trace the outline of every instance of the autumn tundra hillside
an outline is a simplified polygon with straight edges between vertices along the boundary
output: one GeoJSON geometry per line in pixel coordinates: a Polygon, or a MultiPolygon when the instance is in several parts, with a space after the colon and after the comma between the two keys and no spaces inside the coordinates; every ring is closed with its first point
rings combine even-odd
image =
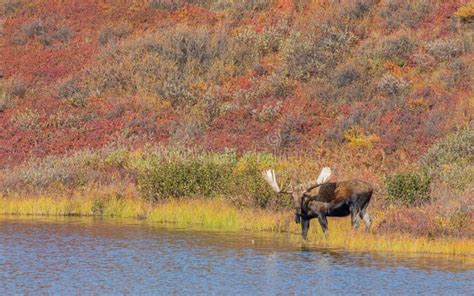
{"type": "Polygon", "coordinates": [[[403,206],[380,216],[379,229],[390,232],[392,228],[413,225],[401,230],[425,234],[472,235],[472,196],[474,172],[472,155],[473,93],[474,2],[461,0],[367,0],[345,1],[303,0],[246,0],[58,1],[3,0],[0,6],[0,191],[6,195],[73,190],[97,185],[134,184],[137,194],[153,200],[163,196],[185,195],[189,190],[197,195],[238,193],[238,183],[219,187],[212,180],[229,180],[241,173],[250,197],[236,203],[279,208],[262,182],[256,180],[261,169],[273,165],[287,182],[315,175],[323,165],[332,166],[336,178],[359,177],[375,184],[378,199],[373,206],[385,209],[391,205],[403,206]],[[171,173],[189,178],[193,171],[200,176],[209,174],[208,184],[198,178],[191,189],[175,180],[162,181],[171,173]],[[166,159],[167,165],[154,165],[147,157],[166,159]],[[414,214],[427,211],[435,214],[421,216],[414,214]]]}

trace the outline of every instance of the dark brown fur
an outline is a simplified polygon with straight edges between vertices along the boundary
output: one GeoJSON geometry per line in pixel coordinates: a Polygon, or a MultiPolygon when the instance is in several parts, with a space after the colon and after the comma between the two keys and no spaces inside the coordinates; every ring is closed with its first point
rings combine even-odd
{"type": "Polygon", "coordinates": [[[363,219],[366,225],[366,231],[370,229],[371,219],[366,210],[371,198],[373,191],[372,186],[366,182],[358,180],[348,180],[350,181],[333,182],[322,184],[319,188],[318,194],[304,194],[300,199],[300,209],[296,208],[295,218],[297,222],[301,222],[302,226],[302,237],[306,239],[309,226],[309,221],[314,218],[318,218],[320,224],[324,233],[327,233],[327,217],[342,217],[351,215],[352,227],[357,228],[359,224],[359,219],[363,219]]]}

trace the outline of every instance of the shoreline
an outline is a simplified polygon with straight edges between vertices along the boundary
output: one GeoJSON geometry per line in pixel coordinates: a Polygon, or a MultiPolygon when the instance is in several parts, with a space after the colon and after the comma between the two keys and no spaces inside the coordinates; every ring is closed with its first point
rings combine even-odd
{"type": "MultiPolygon", "coordinates": [[[[0,197],[0,215],[35,216],[66,216],[120,218],[127,218],[143,220],[148,222],[173,224],[177,226],[197,226],[211,230],[238,231],[286,233],[290,234],[290,241],[301,242],[300,227],[293,222],[291,211],[281,211],[277,212],[265,210],[244,208],[240,209],[221,199],[206,199],[172,200],[153,204],[138,200],[128,198],[99,200],[90,198],[73,197],[69,198],[56,198],[44,196],[38,197],[0,197]]],[[[329,222],[329,235],[327,239],[323,234],[316,220],[312,221],[308,238],[305,244],[326,248],[337,248],[352,251],[359,251],[443,255],[464,256],[468,260],[474,262],[474,240],[442,237],[437,238],[417,237],[405,234],[378,234],[373,230],[366,234],[362,227],[355,231],[350,228],[350,218],[331,218],[329,222]]],[[[379,213],[375,212],[376,220],[379,213]]]]}

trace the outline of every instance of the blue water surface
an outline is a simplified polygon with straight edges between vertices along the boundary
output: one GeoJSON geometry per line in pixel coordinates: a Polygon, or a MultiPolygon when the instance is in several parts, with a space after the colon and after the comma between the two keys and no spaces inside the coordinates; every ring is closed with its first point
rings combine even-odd
{"type": "Polygon", "coordinates": [[[0,217],[0,295],[32,294],[75,295],[113,295],[117,294],[164,295],[174,294],[187,295],[203,294],[208,295],[320,295],[334,294],[357,295],[474,295],[474,270],[464,258],[351,253],[346,251],[321,249],[293,243],[285,235],[216,232],[124,221],[78,218],[44,219],[0,217]]]}

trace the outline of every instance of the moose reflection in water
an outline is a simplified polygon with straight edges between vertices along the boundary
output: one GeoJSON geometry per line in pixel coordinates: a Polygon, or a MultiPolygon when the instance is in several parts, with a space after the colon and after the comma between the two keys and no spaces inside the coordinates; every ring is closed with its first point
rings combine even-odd
{"type": "Polygon", "coordinates": [[[303,239],[306,239],[310,224],[310,219],[317,218],[324,233],[327,233],[328,226],[327,217],[343,217],[351,215],[352,228],[358,228],[360,218],[365,222],[367,232],[370,229],[371,219],[367,212],[367,208],[372,197],[373,189],[371,185],[366,182],[359,180],[352,180],[337,182],[328,182],[331,175],[331,169],[325,166],[316,180],[307,184],[298,186],[292,190],[286,189],[280,189],[277,183],[274,170],[267,170],[263,175],[265,179],[275,192],[285,194],[291,194],[295,211],[295,221],[297,224],[301,223],[303,239]],[[311,192],[316,188],[318,189],[316,193],[311,192]]]}

